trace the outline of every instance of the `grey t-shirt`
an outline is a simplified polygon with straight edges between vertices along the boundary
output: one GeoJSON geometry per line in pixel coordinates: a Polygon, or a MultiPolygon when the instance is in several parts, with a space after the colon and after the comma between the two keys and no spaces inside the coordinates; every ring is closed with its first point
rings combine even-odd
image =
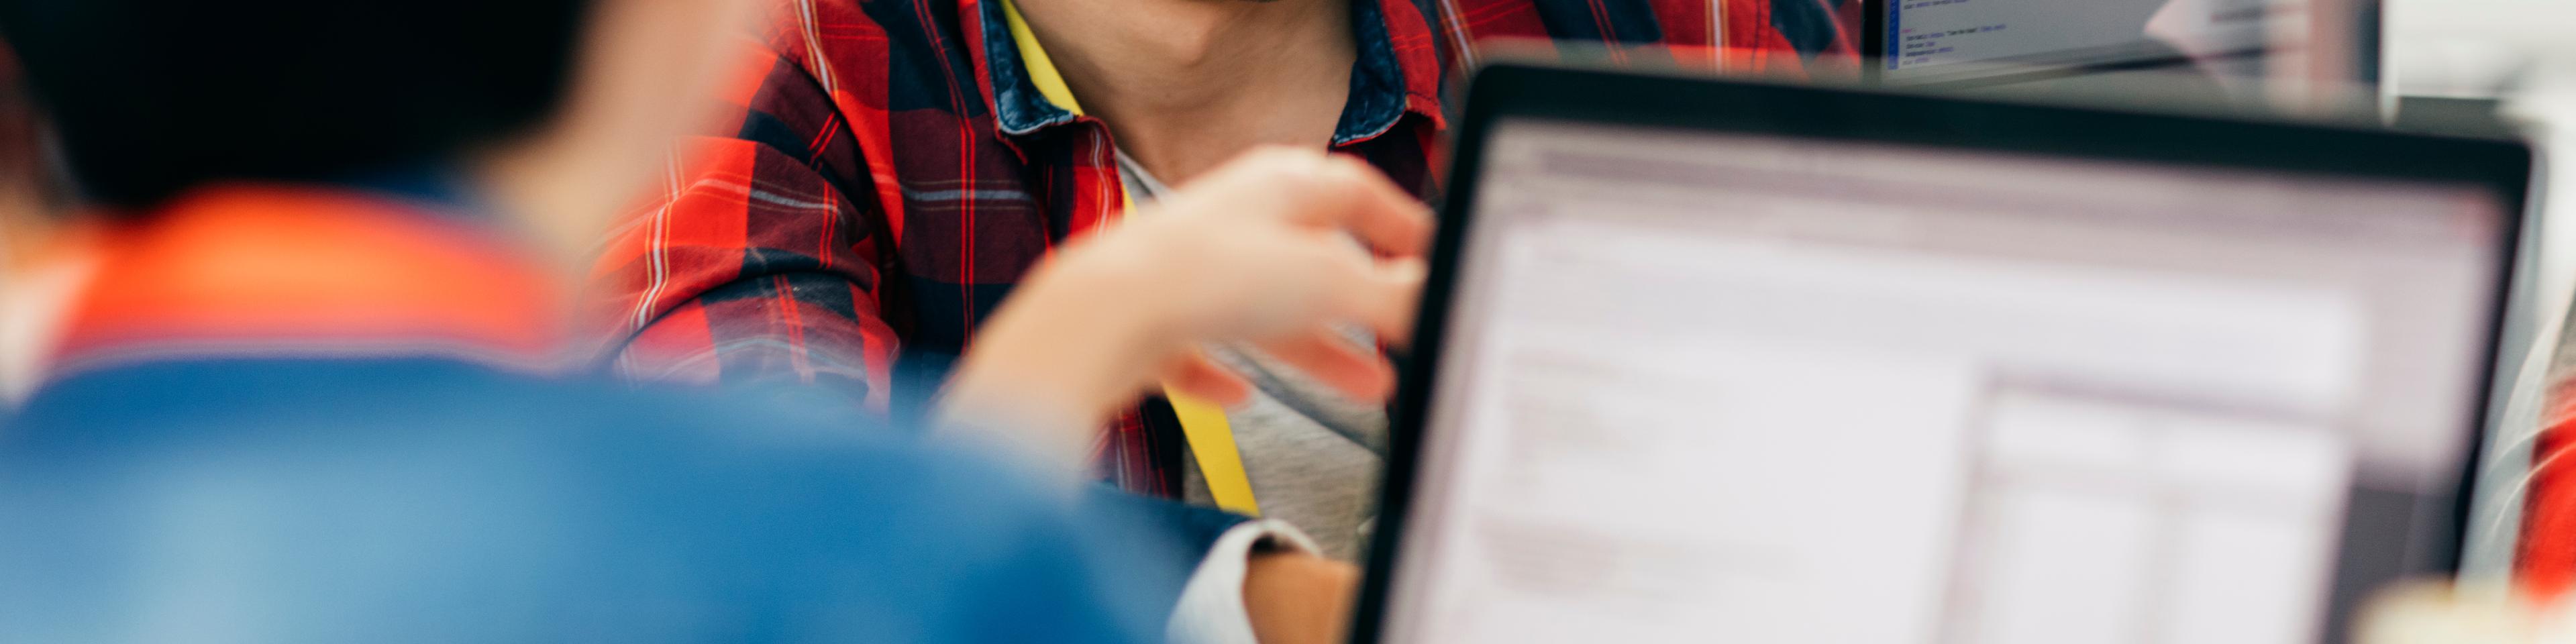
{"type": "MultiPolygon", "coordinates": [[[[1366,541],[1365,531],[1375,513],[1376,491],[1386,447],[1388,422],[1382,406],[1355,401],[1248,346],[1215,346],[1205,349],[1211,357],[1245,375],[1256,390],[1251,399],[1226,411],[1248,479],[1265,518],[1281,519],[1306,532],[1332,557],[1356,561],[1366,541]]],[[[1166,188],[1124,153],[1116,159],[1125,188],[1138,204],[1164,193],[1166,188]]],[[[1194,504],[1214,504],[1193,451],[1184,468],[1185,497],[1194,504]]],[[[1345,329],[1345,336],[1364,347],[1375,341],[1362,329],[1345,329]]]]}

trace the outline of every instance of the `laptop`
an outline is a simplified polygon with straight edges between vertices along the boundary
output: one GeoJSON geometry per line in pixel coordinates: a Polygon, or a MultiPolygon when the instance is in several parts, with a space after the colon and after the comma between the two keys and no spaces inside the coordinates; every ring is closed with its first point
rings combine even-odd
{"type": "Polygon", "coordinates": [[[2456,565],[2466,465],[2474,461],[2533,160],[2524,144],[2293,124],[1981,102],[1861,91],[1503,64],[1480,72],[1469,90],[1429,285],[1396,409],[1391,467],[1353,637],[1360,642],[2277,643],[2340,642],[2358,603],[2396,579],[2442,576],[2456,565]]]}

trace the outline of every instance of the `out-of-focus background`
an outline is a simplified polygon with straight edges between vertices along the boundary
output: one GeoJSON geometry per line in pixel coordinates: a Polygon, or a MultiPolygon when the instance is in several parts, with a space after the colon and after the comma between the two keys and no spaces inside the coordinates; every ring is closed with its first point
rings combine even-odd
{"type": "Polygon", "coordinates": [[[2569,28],[2576,23],[2576,4],[2557,0],[2386,0],[2385,13],[2389,68],[2398,94],[2409,96],[2478,99],[2493,99],[2507,92],[2518,72],[2528,69],[2545,72],[2532,79],[2535,88],[2545,88],[2553,78],[2563,83],[2576,59],[2576,38],[2569,38],[2569,28]]]}
{"type": "MultiPolygon", "coordinates": [[[[2384,95],[2394,104],[2401,123],[2472,122],[2492,115],[2529,134],[2550,158],[2563,158],[2576,144],[2576,39],[2569,35],[2576,22],[2576,4],[2559,0],[2384,0],[2384,95]]],[[[2541,396],[2576,286],[2576,214],[2565,199],[2548,199],[2531,238],[2538,246],[2529,286],[2530,302],[2513,320],[2523,331],[2522,364],[2507,363],[2511,386],[2499,428],[2491,440],[2483,483],[2507,489],[2527,476],[2529,433],[2537,430],[2544,409],[2541,396]]],[[[2510,564],[2521,505],[2506,491],[2485,495],[2473,516],[2463,573],[2473,579],[2500,579],[2510,564]]],[[[2544,162],[2544,192],[2563,194],[2576,176],[2564,162],[2544,162]]]]}

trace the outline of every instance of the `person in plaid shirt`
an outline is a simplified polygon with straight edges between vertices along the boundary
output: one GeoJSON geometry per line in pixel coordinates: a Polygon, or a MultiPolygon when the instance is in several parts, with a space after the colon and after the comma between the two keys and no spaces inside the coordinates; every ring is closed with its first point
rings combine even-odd
{"type": "MultiPolygon", "coordinates": [[[[772,19],[745,46],[738,79],[720,95],[731,116],[678,146],[656,194],[611,231],[596,269],[590,311],[613,341],[602,360],[629,379],[707,383],[790,380],[839,391],[870,413],[914,414],[1026,271],[1069,239],[1102,228],[1158,194],[1257,144],[1323,148],[1362,159],[1421,199],[1433,199],[1446,88],[1490,40],[1599,44],[1611,62],[1675,64],[1795,77],[1849,68],[1858,0],[1018,0],[780,0],[772,19]]],[[[1198,500],[1284,519],[1313,531],[1329,553],[1352,555],[1368,516],[1386,419],[1375,403],[1391,385],[1366,333],[1282,345],[1210,348],[1194,387],[1225,406],[1215,422],[1240,445],[1240,464],[1227,464],[1258,505],[1225,504],[1223,484],[1169,402],[1149,398],[1117,415],[1093,449],[1100,476],[1133,493],[1198,500]],[[1330,386],[1305,375],[1316,370],[1356,374],[1330,386]]],[[[1098,293],[1096,307],[1119,307],[1160,293],[1098,293]]]]}

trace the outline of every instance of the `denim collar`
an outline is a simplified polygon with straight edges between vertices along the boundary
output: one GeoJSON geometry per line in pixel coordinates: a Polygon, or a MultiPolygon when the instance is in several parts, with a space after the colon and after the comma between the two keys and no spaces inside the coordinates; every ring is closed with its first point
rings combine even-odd
{"type": "MultiPolygon", "coordinates": [[[[1438,82],[1438,68],[1418,56],[1409,70],[1407,58],[1398,56],[1392,24],[1425,25],[1421,20],[1406,21],[1390,20],[1388,5],[1416,12],[1420,10],[1409,0],[1351,0],[1354,35],[1360,47],[1351,75],[1349,96],[1336,127],[1332,144],[1340,147],[1379,136],[1394,127],[1411,107],[1437,118],[1438,110],[1433,93],[1438,82]]],[[[981,35],[981,56],[997,128],[1006,135],[1021,136],[1077,121],[1081,117],[1047,99],[1038,89],[1005,20],[1000,0],[966,0],[972,21],[967,27],[981,35]]]]}

